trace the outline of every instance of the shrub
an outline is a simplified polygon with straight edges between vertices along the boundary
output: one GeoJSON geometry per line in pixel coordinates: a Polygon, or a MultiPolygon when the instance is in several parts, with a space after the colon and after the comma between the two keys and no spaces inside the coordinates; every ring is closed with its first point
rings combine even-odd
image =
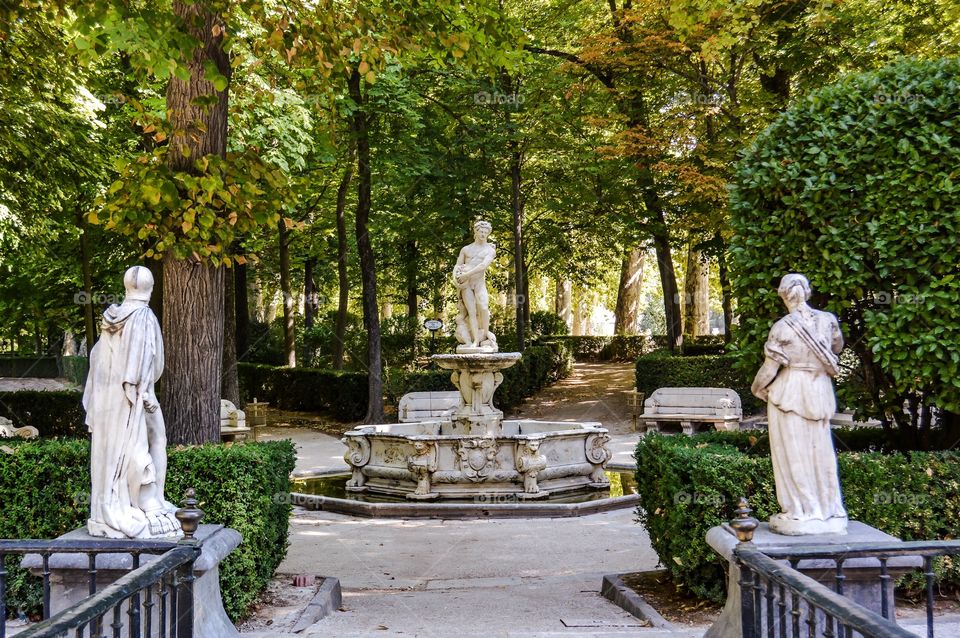
{"type": "Polygon", "coordinates": [[[276,407],[284,409],[310,411],[329,411],[338,419],[345,421],[355,421],[365,416],[367,401],[367,374],[359,372],[346,372],[324,369],[276,367],[257,364],[240,363],[237,368],[242,400],[246,402],[256,398],[260,401],[265,401],[276,407]]]}
{"type": "Polygon", "coordinates": [[[551,337],[550,341],[564,342],[571,347],[573,356],[576,361],[631,361],[644,354],[666,347],[666,338],[662,336],[630,335],[616,335],[612,336],[571,336],[551,337]]]}
{"type": "Polygon", "coordinates": [[[677,356],[662,351],[638,357],[636,365],[636,389],[649,396],[659,387],[724,387],[733,389],[740,397],[745,414],[761,410],[764,404],[750,394],[751,379],[746,378],[743,372],[736,366],[738,357],[734,355],[677,356]]]}
{"type": "MultiPolygon", "coordinates": [[[[267,583],[286,553],[289,506],[289,475],[295,465],[295,451],[291,441],[248,443],[230,446],[208,445],[170,450],[166,489],[168,497],[176,502],[187,487],[194,487],[205,515],[203,523],[218,523],[237,530],[243,537],[243,543],[220,565],[220,580],[225,609],[233,620],[240,618],[267,583]]],[[[12,453],[0,453],[0,499],[4,513],[0,520],[0,537],[51,539],[86,524],[90,489],[89,442],[76,440],[42,440],[9,443],[12,453]]],[[[30,613],[37,613],[40,602],[39,582],[18,568],[19,557],[10,557],[7,564],[12,573],[7,596],[8,606],[14,610],[21,606],[30,613]]]]}
{"type": "Polygon", "coordinates": [[[941,407],[940,418],[960,431],[960,282],[955,255],[960,223],[960,58],[934,60],[905,60],[869,73],[853,74],[798,101],[755,139],[737,166],[731,198],[732,252],[735,294],[741,308],[749,308],[751,317],[741,322],[741,343],[747,368],[759,365],[763,343],[772,322],[785,311],[775,292],[780,278],[789,271],[806,273],[814,290],[814,305],[836,314],[850,346],[856,354],[865,391],[844,396],[856,383],[840,388],[840,401],[883,421],[893,416],[899,426],[927,428],[931,411],[917,408],[916,403],[941,407]],[[915,403],[909,414],[904,409],[905,402],[915,403]]]}
{"type": "Polygon", "coordinates": [[[77,391],[25,391],[0,392],[0,415],[12,420],[16,427],[29,426],[37,427],[42,437],[86,437],[85,414],[81,403],[82,393],[77,391]]]}
{"type": "MultiPolygon", "coordinates": [[[[511,408],[547,385],[567,376],[571,370],[573,361],[570,347],[564,343],[548,342],[541,345],[526,348],[520,361],[512,367],[503,370],[504,380],[495,393],[494,402],[497,407],[504,410],[511,408]]],[[[386,392],[389,400],[396,404],[402,395],[409,392],[428,391],[451,391],[456,389],[450,378],[451,372],[446,370],[405,371],[401,370],[391,370],[386,385],[386,392]]]]}
{"type": "Polygon", "coordinates": [[[529,329],[532,337],[547,336],[560,336],[569,334],[569,329],[567,323],[559,314],[548,311],[536,311],[531,313],[529,329]]]}
{"type": "MultiPolygon", "coordinates": [[[[731,519],[738,497],[747,496],[757,518],[762,521],[779,511],[765,432],[735,433],[709,432],[688,437],[653,435],[641,438],[635,453],[640,500],[639,521],[646,527],[656,553],[677,582],[696,595],[721,602],[724,596],[725,576],[723,560],[706,544],[706,531],[731,519]]],[[[889,447],[881,430],[835,431],[842,489],[850,517],[906,540],[955,538],[960,531],[960,453],[881,453],[889,447]]],[[[954,572],[941,579],[955,585],[960,581],[954,572]]]]}

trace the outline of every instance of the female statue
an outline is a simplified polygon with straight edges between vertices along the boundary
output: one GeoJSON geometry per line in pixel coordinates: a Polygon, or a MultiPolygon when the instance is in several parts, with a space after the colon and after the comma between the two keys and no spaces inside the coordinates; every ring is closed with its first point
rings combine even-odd
{"type": "Polygon", "coordinates": [[[771,532],[789,535],[846,533],[847,515],[843,505],[830,421],[837,408],[831,379],[839,373],[838,355],[844,345],[836,316],[807,306],[811,291],[808,280],[801,274],[787,274],[781,281],[778,292],[790,312],[773,325],[764,348],[765,360],[752,385],[751,393],[767,402],[771,453],[778,501],[782,511],[770,519],[771,532]]]}

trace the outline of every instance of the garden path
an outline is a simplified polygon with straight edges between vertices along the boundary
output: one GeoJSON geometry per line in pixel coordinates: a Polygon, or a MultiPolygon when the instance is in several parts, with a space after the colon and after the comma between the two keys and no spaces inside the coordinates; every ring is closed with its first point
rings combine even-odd
{"type": "Polygon", "coordinates": [[[515,408],[508,416],[518,418],[531,418],[541,420],[572,421],[598,421],[614,435],[633,434],[631,415],[625,392],[635,388],[635,364],[631,362],[615,362],[599,363],[577,362],[568,377],[542,390],[515,408]]]}

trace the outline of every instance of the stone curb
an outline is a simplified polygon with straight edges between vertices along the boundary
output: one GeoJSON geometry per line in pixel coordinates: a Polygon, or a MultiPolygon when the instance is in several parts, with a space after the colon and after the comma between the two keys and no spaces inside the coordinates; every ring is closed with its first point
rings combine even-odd
{"type": "Polygon", "coordinates": [[[339,580],[333,577],[321,577],[323,581],[316,594],[301,613],[291,633],[301,633],[342,606],[342,592],[339,580]]]}
{"type": "Polygon", "coordinates": [[[676,631],[676,627],[667,621],[640,595],[625,585],[618,574],[603,575],[601,590],[601,595],[637,618],[649,622],[651,627],[672,631],[676,631]]]}

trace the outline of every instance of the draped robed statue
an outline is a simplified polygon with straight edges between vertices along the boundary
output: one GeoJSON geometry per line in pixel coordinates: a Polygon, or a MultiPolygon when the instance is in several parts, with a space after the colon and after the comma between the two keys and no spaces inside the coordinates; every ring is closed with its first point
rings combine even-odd
{"type": "Polygon", "coordinates": [[[837,319],[833,314],[811,308],[807,303],[811,293],[810,284],[803,275],[794,273],[782,277],[778,292],[788,309],[788,314],[776,322],[770,331],[764,348],[765,360],[752,385],[752,394],[767,402],[770,444],[777,498],[782,511],[770,519],[770,531],[785,535],[846,534],[847,514],[843,504],[830,420],[837,409],[832,380],[839,372],[839,354],[844,344],[837,319]]]}
{"type": "Polygon", "coordinates": [[[154,392],[154,385],[163,371],[163,344],[158,320],[148,305],[154,284],[153,276],[146,267],[135,266],[125,271],[124,280],[126,294],[123,303],[111,305],[103,314],[100,338],[90,352],[90,369],[83,397],[87,426],[91,433],[91,494],[88,532],[94,536],[114,538],[153,538],[180,534],[180,525],[175,516],[176,506],[164,499],[164,487],[167,462],[165,429],[161,410],[154,392]]]}

